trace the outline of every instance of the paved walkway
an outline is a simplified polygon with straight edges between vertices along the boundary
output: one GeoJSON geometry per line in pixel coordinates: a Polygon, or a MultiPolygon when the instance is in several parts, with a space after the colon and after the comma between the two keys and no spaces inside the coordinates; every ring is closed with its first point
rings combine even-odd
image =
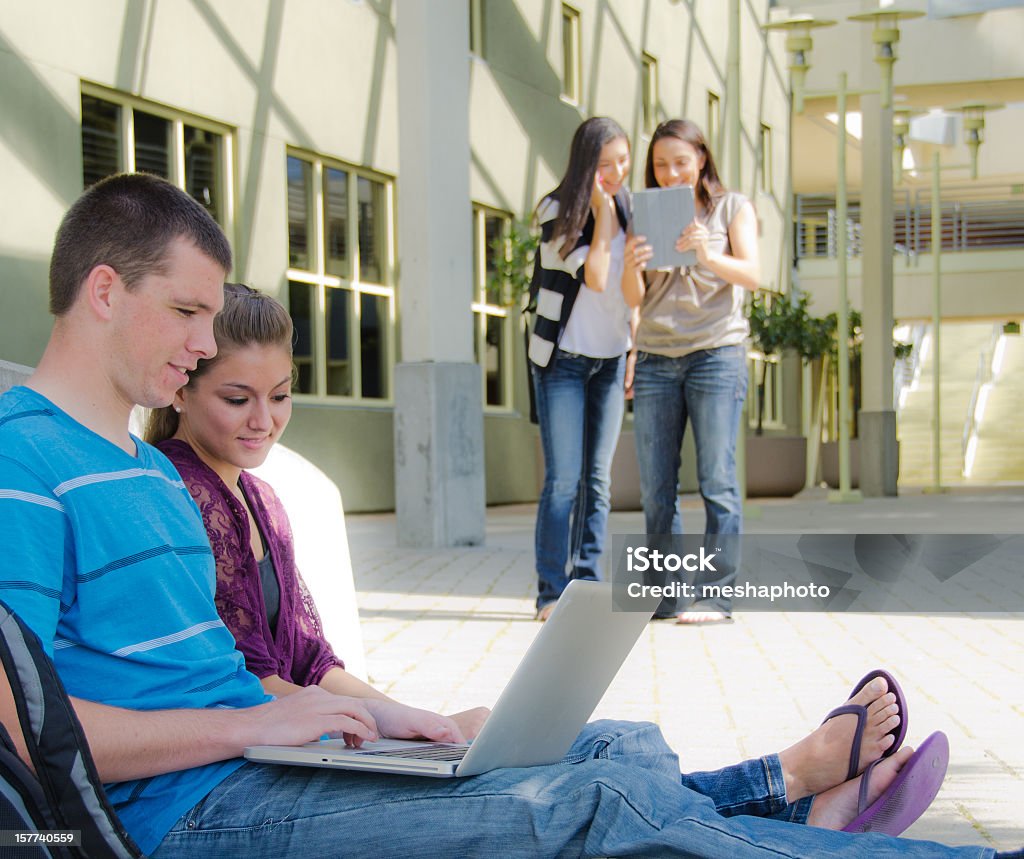
{"type": "MultiPolygon", "coordinates": [[[[919,742],[932,730],[943,729],[951,740],[951,765],[943,790],[927,814],[907,834],[954,844],[984,844],[1007,850],[1024,842],[1024,615],[890,615],[779,613],[738,613],[734,625],[696,629],[652,622],[594,715],[657,721],[688,769],[709,769],[785,747],[817,724],[869,668],[885,667],[899,678],[909,701],[909,743],[919,742]]],[[[532,535],[535,507],[526,505],[489,509],[486,547],[428,551],[397,549],[393,515],[354,515],[347,518],[370,675],[377,687],[408,703],[445,711],[493,703],[539,627],[532,619],[534,590],[532,535]]],[[[847,505],[829,504],[821,494],[793,501],[759,501],[747,512],[748,533],[1020,533],[1024,528],[1024,487],[985,494],[911,495],[847,505]]],[[[640,513],[614,513],[610,532],[625,534],[642,532],[640,513]]],[[[698,498],[684,498],[686,528],[701,531],[704,515],[698,498]]]]}

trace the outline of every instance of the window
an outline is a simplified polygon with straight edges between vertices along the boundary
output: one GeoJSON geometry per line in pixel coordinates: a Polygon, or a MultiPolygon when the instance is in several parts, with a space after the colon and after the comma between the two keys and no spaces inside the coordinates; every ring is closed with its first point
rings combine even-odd
{"type": "Polygon", "coordinates": [[[720,154],[720,124],[721,120],[720,107],[720,98],[715,92],[707,91],[707,118],[705,132],[707,143],[710,150],[718,161],[720,154]]]}
{"type": "Polygon", "coordinates": [[[474,355],[483,370],[484,402],[487,407],[511,408],[512,374],[510,352],[511,343],[509,310],[505,303],[505,285],[498,280],[497,260],[508,257],[511,218],[509,214],[474,204],[472,221],[474,254],[472,298],[474,355]]]}
{"type": "Polygon", "coordinates": [[[772,127],[763,123],[760,125],[759,164],[760,190],[767,194],[771,194],[773,189],[772,160],[772,127]]]}
{"type": "Polygon", "coordinates": [[[201,203],[230,236],[230,194],[231,133],[228,127],[191,116],[123,94],[91,86],[83,86],[81,98],[82,126],[83,187],[88,187],[106,176],[122,171],[154,173],[172,181],[201,203]]]}
{"type": "Polygon", "coordinates": [[[581,102],[581,89],[580,12],[564,3],[562,7],[561,26],[563,60],[562,77],[562,94],[564,98],[577,104],[581,102]]]}
{"type": "Polygon", "coordinates": [[[650,55],[645,53],[641,57],[641,69],[642,73],[641,90],[643,117],[643,126],[646,134],[652,134],[657,124],[658,88],[657,59],[650,55]]]}
{"type": "Polygon", "coordinates": [[[483,8],[484,0],[469,0],[469,39],[470,53],[481,59],[485,59],[484,22],[484,13],[483,8]]]}
{"type": "Polygon", "coordinates": [[[391,179],[361,168],[304,154],[290,153],[287,157],[287,208],[289,244],[288,303],[296,334],[294,360],[297,370],[296,393],[313,396],[386,401],[391,399],[394,340],[393,183],[391,179]]]}

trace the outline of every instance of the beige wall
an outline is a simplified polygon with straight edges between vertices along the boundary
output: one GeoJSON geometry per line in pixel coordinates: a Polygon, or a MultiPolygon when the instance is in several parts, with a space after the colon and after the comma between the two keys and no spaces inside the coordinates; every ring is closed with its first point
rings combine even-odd
{"type": "MultiPolygon", "coordinates": [[[[944,319],[1011,320],[1024,318],[1024,250],[1002,250],[998,251],[977,251],[943,254],[940,261],[942,314],[944,319]]],[[[932,316],[932,256],[922,255],[916,258],[896,257],[894,264],[894,315],[899,322],[930,321],[932,316]]],[[[836,261],[831,259],[805,259],[800,264],[800,286],[814,296],[813,311],[816,315],[824,315],[837,309],[836,261]]],[[[853,308],[862,308],[861,270],[859,259],[851,259],[848,270],[849,301],[853,308]]]]}

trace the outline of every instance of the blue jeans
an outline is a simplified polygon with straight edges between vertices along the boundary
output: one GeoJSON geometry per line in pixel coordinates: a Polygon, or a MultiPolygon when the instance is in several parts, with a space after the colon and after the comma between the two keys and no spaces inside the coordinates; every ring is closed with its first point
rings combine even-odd
{"type": "Polygon", "coordinates": [[[542,767],[498,770],[466,779],[437,779],[258,764],[244,765],[181,818],[152,855],[153,859],[324,857],[411,857],[466,856],[539,857],[569,856],[806,857],[899,857],[991,856],[994,851],[977,848],[954,848],[872,834],[843,834],[777,818],[801,819],[799,808],[786,807],[778,758],[772,756],[713,773],[679,777],[678,761],[653,724],[604,721],[588,724],[561,763],[542,767]]]}
{"type": "Polygon", "coordinates": [[[610,507],[610,469],[624,413],[624,382],[625,356],[597,359],[557,350],[553,366],[542,371],[532,367],[535,398],[545,465],[545,479],[538,505],[535,539],[536,564],[538,575],[538,609],[558,599],[570,579],[600,579],[599,565],[610,507]]]}
{"type": "MultiPolygon", "coordinates": [[[[698,351],[678,358],[643,352],[638,353],[634,381],[634,426],[646,530],[649,537],[684,533],[678,498],[682,443],[688,420],[693,425],[698,481],[706,512],[705,543],[713,543],[716,535],[739,535],[742,530],[742,503],[736,471],[735,454],[738,426],[747,388],[746,348],[740,345],[698,351]]],[[[719,576],[701,583],[728,584],[734,578],[739,562],[739,540],[719,541],[725,550],[719,554],[719,576]]],[[[729,603],[704,603],[698,607],[729,612],[729,603]]]]}

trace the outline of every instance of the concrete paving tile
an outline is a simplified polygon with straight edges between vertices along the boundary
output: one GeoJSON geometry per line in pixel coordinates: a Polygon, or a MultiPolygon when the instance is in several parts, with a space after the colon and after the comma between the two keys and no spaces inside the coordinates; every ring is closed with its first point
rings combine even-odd
{"type": "MultiPolygon", "coordinates": [[[[596,710],[594,716],[657,721],[687,769],[711,769],[782,748],[814,728],[868,670],[883,666],[898,678],[909,700],[909,742],[919,742],[932,730],[944,730],[951,739],[951,766],[946,782],[933,807],[907,834],[953,844],[984,844],[1006,850],[1024,844],[1024,677],[1024,614],[945,614],[787,613],[762,611],[737,614],[733,625],[693,630],[664,622],[650,624],[596,710]]],[[[493,702],[541,626],[534,622],[533,506],[489,509],[487,546],[435,551],[396,548],[393,515],[349,516],[347,522],[369,670],[379,688],[407,703],[448,712],[493,702]]],[[[748,533],[947,533],[998,533],[1016,533],[1024,519],[1024,492],[870,499],[857,506],[832,506],[820,498],[756,501],[760,516],[748,519],[748,533]]],[[[608,527],[612,534],[641,533],[642,514],[615,512],[608,527]]],[[[700,501],[683,498],[686,526],[694,531],[704,527],[700,501]]],[[[1024,596],[1000,593],[999,599],[1024,601],[1024,596]]]]}

